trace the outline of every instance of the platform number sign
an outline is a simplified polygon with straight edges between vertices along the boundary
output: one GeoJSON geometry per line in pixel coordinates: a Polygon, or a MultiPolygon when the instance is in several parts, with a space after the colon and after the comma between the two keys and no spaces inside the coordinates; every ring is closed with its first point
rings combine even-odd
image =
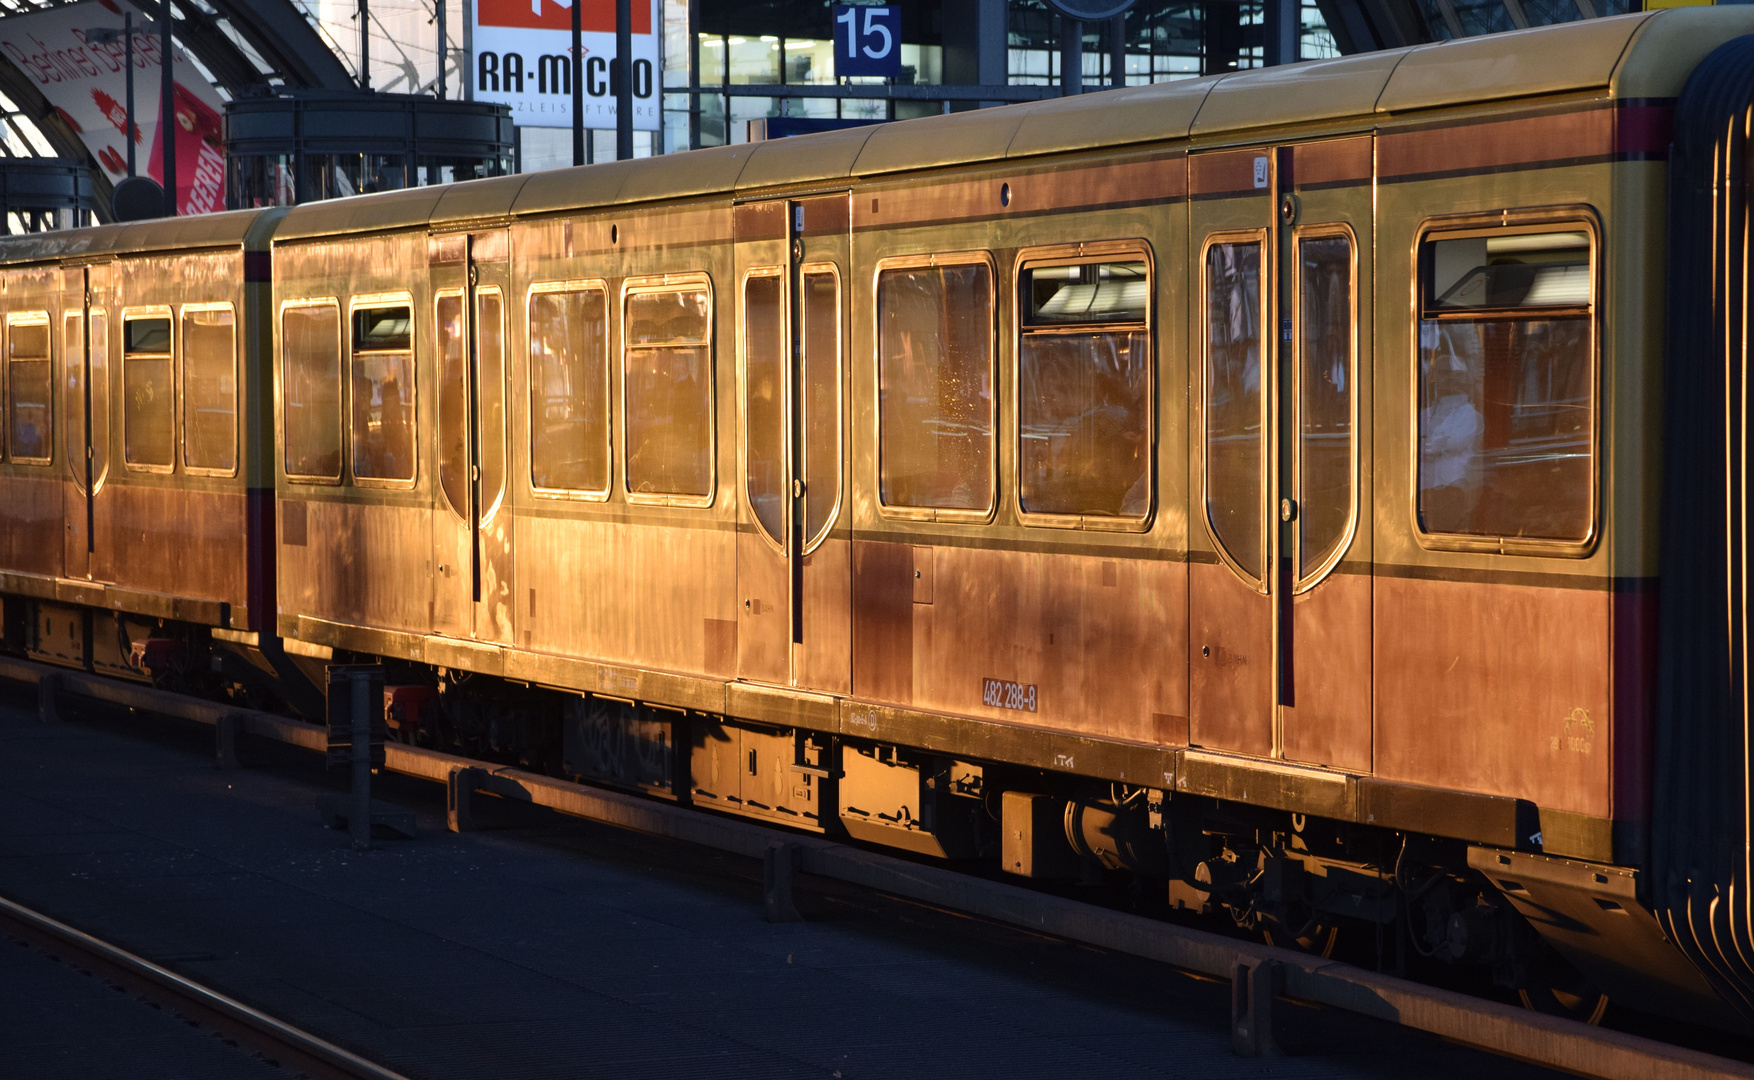
{"type": "Polygon", "coordinates": [[[896,78],[901,74],[900,51],[900,10],[898,6],[851,5],[837,4],[833,6],[834,32],[834,69],[836,76],[874,76],[896,78]]]}

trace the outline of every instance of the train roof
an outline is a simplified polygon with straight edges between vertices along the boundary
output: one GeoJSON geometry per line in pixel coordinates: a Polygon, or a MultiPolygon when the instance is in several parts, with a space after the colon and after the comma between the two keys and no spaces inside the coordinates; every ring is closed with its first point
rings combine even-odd
{"type": "Polygon", "coordinates": [[[284,208],[263,208],[52,231],[0,238],[0,262],[19,264],[42,263],[101,258],[108,255],[159,251],[221,248],[265,247],[265,227],[286,214],[284,208]]]}
{"type": "MultiPolygon", "coordinates": [[[[1302,123],[1369,119],[1548,95],[1596,91],[1609,98],[1673,98],[1698,62],[1726,39],[1754,31],[1754,5],[1670,9],[1221,75],[697,151],[316,202],[289,209],[274,231],[275,241],[468,223],[711,194],[732,194],[906,173],[930,168],[1186,139],[1220,142],[1302,123]]],[[[238,212],[64,231],[0,240],[0,261],[17,263],[97,256],[112,252],[243,244],[266,210],[238,212]]]]}

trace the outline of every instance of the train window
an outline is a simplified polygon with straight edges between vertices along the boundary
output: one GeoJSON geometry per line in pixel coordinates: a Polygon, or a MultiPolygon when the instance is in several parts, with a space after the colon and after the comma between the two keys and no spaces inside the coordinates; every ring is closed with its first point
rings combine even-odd
{"type": "Polygon", "coordinates": [[[235,316],[230,304],[219,306],[186,305],[181,312],[182,351],[184,464],[192,470],[228,474],[235,470],[237,455],[237,374],[235,316]]]}
{"type": "Polygon", "coordinates": [[[1203,402],[1206,512],[1211,531],[1221,548],[1245,575],[1261,581],[1265,557],[1264,498],[1267,464],[1265,445],[1267,397],[1263,390],[1261,307],[1261,258],[1263,242],[1257,235],[1246,239],[1209,241],[1203,258],[1204,324],[1203,402]]]}
{"type": "Polygon", "coordinates": [[[841,312],[839,278],[832,266],[806,267],[802,276],[803,292],[800,310],[803,318],[805,434],[805,545],[816,543],[831,523],[840,497],[842,439],[841,312]]]}
{"type": "Polygon", "coordinates": [[[416,470],[415,412],[412,307],[405,301],[397,303],[359,303],[353,309],[350,383],[352,475],[357,479],[411,482],[416,470]]]}
{"type": "Polygon", "coordinates": [[[130,465],[167,471],[174,466],[174,390],[171,321],[169,315],[125,315],[123,340],[124,455],[130,465]]]}
{"type": "Polygon", "coordinates": [[[1344,547],[1352,524],[1355,499],[1355,342],[1354,255],[1350,234],[1316,234],[1297,237],[1298,407],[1298,517],[1299,581],[1310,578],[1324,570],[1344,547]]]}
{"type": "Polygon", "coordinates": [[[711,356],[711,295],[704,281],[686,286],[636,286],[625,297],[624,383],[626,440],[625,482],[631,495],[679,497],[692,501],[710,499],[713,488],[713,414],[711,356]]]}
{"type": "Polygon", "coordinates": [[[745,399],[745,479],[747,496],[757,524],[775,543],[784,543],[786,510],[785,476],[789,434],[787,388],[789,368],[785,336],[784,277],[779,269],[753,273],[745,281],[743,298],[745,399]]]}
{"type": "Polygon", "coordinates": [[[9,317],[7,328],[7,376],[10,393],[10,439],[13,461],[47,464],[52,456],[51,420],[50,324],[46,313],[9,317]]]}
{"type": "Polygon", "coordinates": [[[333,300],[288,305],[282,312],[283,424],[286,475],[291,479],[338,481],[341,474],[341,333],[339,307],[333,300]]]}
{"type": "Polygon", "coordinates": [[[1423,533],[1574,543],[1586,542],[1593,532],[1596,409],[1593,327],[1593,246],[1591,233],[1578,227],[1549,228],[1545,231],[1491,229],[1427,235],[1418,246],[1420,283],[1417,516],[1423,533]]]}
{"type": "Polygon", "coordinates": [[[607,495],[610,481],[608,386],[609,315],[605,288],[599,285],[583,287],[538,286],[529,297],[529,350],[531,402],[531,482],[536,489],[607,495]]]}
{"type": "Polygon", "coordinates": [[[80,308],[63,311],[63,364],[62,385],[63,431],[64,449],[77,486],[84,491],[86,484],[85,464],[86,432],[84,313],[80,308]]]}
{"type": "Polygon", "coordinates": [[[476,293],[475,321],[477,377],[476,392],[476,414],[477,462],[480,478],[479,500],[480,522],[484,523],[496,514],[505,490],[506,466],[504,368],[504,319],[502,294],[497,289],[484,289],[476,293]]]}
{"type": "Polygon", "coordinates": [[[1151,352],[1148,313],[1151,290],[1150,264],[1136,251],[1104,258],[1067,255],[1024,260],[1019,275],[1018,393],[1020,506],[1028,514],[1143,520],[1150,507],[1151,352]]]}
{"type": "Polygon", "coordinates": [[[462,293],[452,292],[437,296],[435,304],[436,336],[439,367],[438,383],[439,469],[440,485],[452,510],[466,522],[470,516],[469,476],[467,358],[462,293]]]}
{"type": "Polygon", "coordinates": [[[928,264],[883,268],[878,276],[877,297],[880,495],[884,506],[916,509],[989,512],[996,492],[994,461],[994,356],[992,267],[984,261],[953,257],[928,264]]]}

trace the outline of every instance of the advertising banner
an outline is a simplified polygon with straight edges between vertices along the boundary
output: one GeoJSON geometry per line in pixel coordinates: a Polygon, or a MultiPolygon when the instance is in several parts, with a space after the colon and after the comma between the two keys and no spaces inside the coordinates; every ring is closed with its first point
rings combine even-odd
{"type": "MultiPolygon", "coordinates": [[[[584,126],[597,130],[617,127],[617,106],[611,83],[611,62],[615,55],[615,0],[474,0],[473,7],[471,76],[474,99],[510,105],[516,125],[571,128],[574,65],[569,63],[573,3],[582,3],[582,55],[578,66],[583,82],[584,126]]],[[[657,0],[632,0],[632,84],[635,130],[659,131],[661,123],[661,75],[657,0]]]]}
{"type": "MultiPolygon", "coordinates": [[[[122,29],[124,7],[116,0],[92,0],[0,20],[0,53],[38,88],[58,114],[81,138],[113,183],[126,176],[125,42],[121,35],[103,46],[86,43],[87,30],[122,29]]],[[[225,167],[222,120],[223,103],[218,93],[178,49],[173,61],[176,112],[177,198],[180,214],[206,213],[225,209],[225,167]]],[[[160,136],[162,60],[158,27],[134,10],[134,68],[137,171],[163,184],[163,142],[160,136]]]]}

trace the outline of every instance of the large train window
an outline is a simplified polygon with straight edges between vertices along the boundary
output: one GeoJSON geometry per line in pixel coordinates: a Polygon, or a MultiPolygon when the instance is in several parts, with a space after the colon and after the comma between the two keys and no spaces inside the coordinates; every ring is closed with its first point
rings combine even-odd
{"type": "Polygon", "coordinates": [[[286,475],[293,481],[339,482],[341,474],[342,441],[341,428],[341,329],[339,307],[335,299],[294,301],[283,306],[281,326],[283,421],[286,475]]]}
{"type": "Polygon", "coordinates": [[[172,326],[169,308],[143,311],[123,311],[124,460],[131,466],[154,471],[171,471],[175,462],[175,425],[172,326]]]}
{"type": "Polygon", "coordinates": [[[1596,387],[1594,330],[1595,228],[1589,220],[1506,227],[1490,226],[1426,231],[1418,246],[1419,284],[1416,517],[1425,538],[1513,551],[1525,543],[1547,551],[1558,545],[1580,550],[1593,538],[1595,523],[1596,387]]]}
{"type": "Polygon", "coordinates": [[[411,300],[405,296],[354,298],[351,319],[350,383],[351,420],[351,470],[355,480],[410,482],[416,474],[415,386],[411,300]]]}
{"type": "Polygon", "coordinates": [[[10,407],[9,437],[13,461],[46,465],[52,457],[50,348],[51,326],[47,312],[8,314],[6,352],[10,407]]]}
{"type": "Polygon", "coordinates": [[[996,492],[994,441],[994,275],[990,257],[981,252],[889,261],[880,266],[877,284],[878,447],[881,500],[884,508],[919,511],[946,519],[986,518],[993,510],[996,492]]]}
{"type": "Polygon", "coordinates": [[[625,482],[630,500],[702,505],[711,501],[715,476],[712,351],[712,298],[710,284],[703,275],[629,281],[624,293],[624,352],[625,482]]]}
{"type": "Polygon", "coordinates": [[[1266,447],[1268,397],[1263,386],[1261,264],[1265,237],[1259,232],[1208,239],[1202,261],[1204,304],[1203,396],[1205,504],[1209,525],[1224,555],[1247,577],[1261,582],[1265,559],[1264,494],[1268,462],[1266,447]]]}
{"type": "Polygon", "coordinates": [[[528,299],[529,344],[531,483],[538,492],[579,494],[596,498],[607,497],[610,483],[609,416],[609,314],[604,283],[544,283],[533,287],[528,299]]]}
{"type": "Polygon", "coordinates": [[[1018,272],[1018,498],[1026,519],[1046,523],[1143,523],[1151,507],[1152,377],[1150,322],[1152,271],[1149,252],[1141,245],[1102,244],[1022,254],[1018,272]]]}
{"type": "Polygon", "coordinates": [[[237,369],[235,315],[231,304],[186,304],[181,309],[184,463],[192,472],[226,474],[235,472],[237,461],[237,369]]]}

